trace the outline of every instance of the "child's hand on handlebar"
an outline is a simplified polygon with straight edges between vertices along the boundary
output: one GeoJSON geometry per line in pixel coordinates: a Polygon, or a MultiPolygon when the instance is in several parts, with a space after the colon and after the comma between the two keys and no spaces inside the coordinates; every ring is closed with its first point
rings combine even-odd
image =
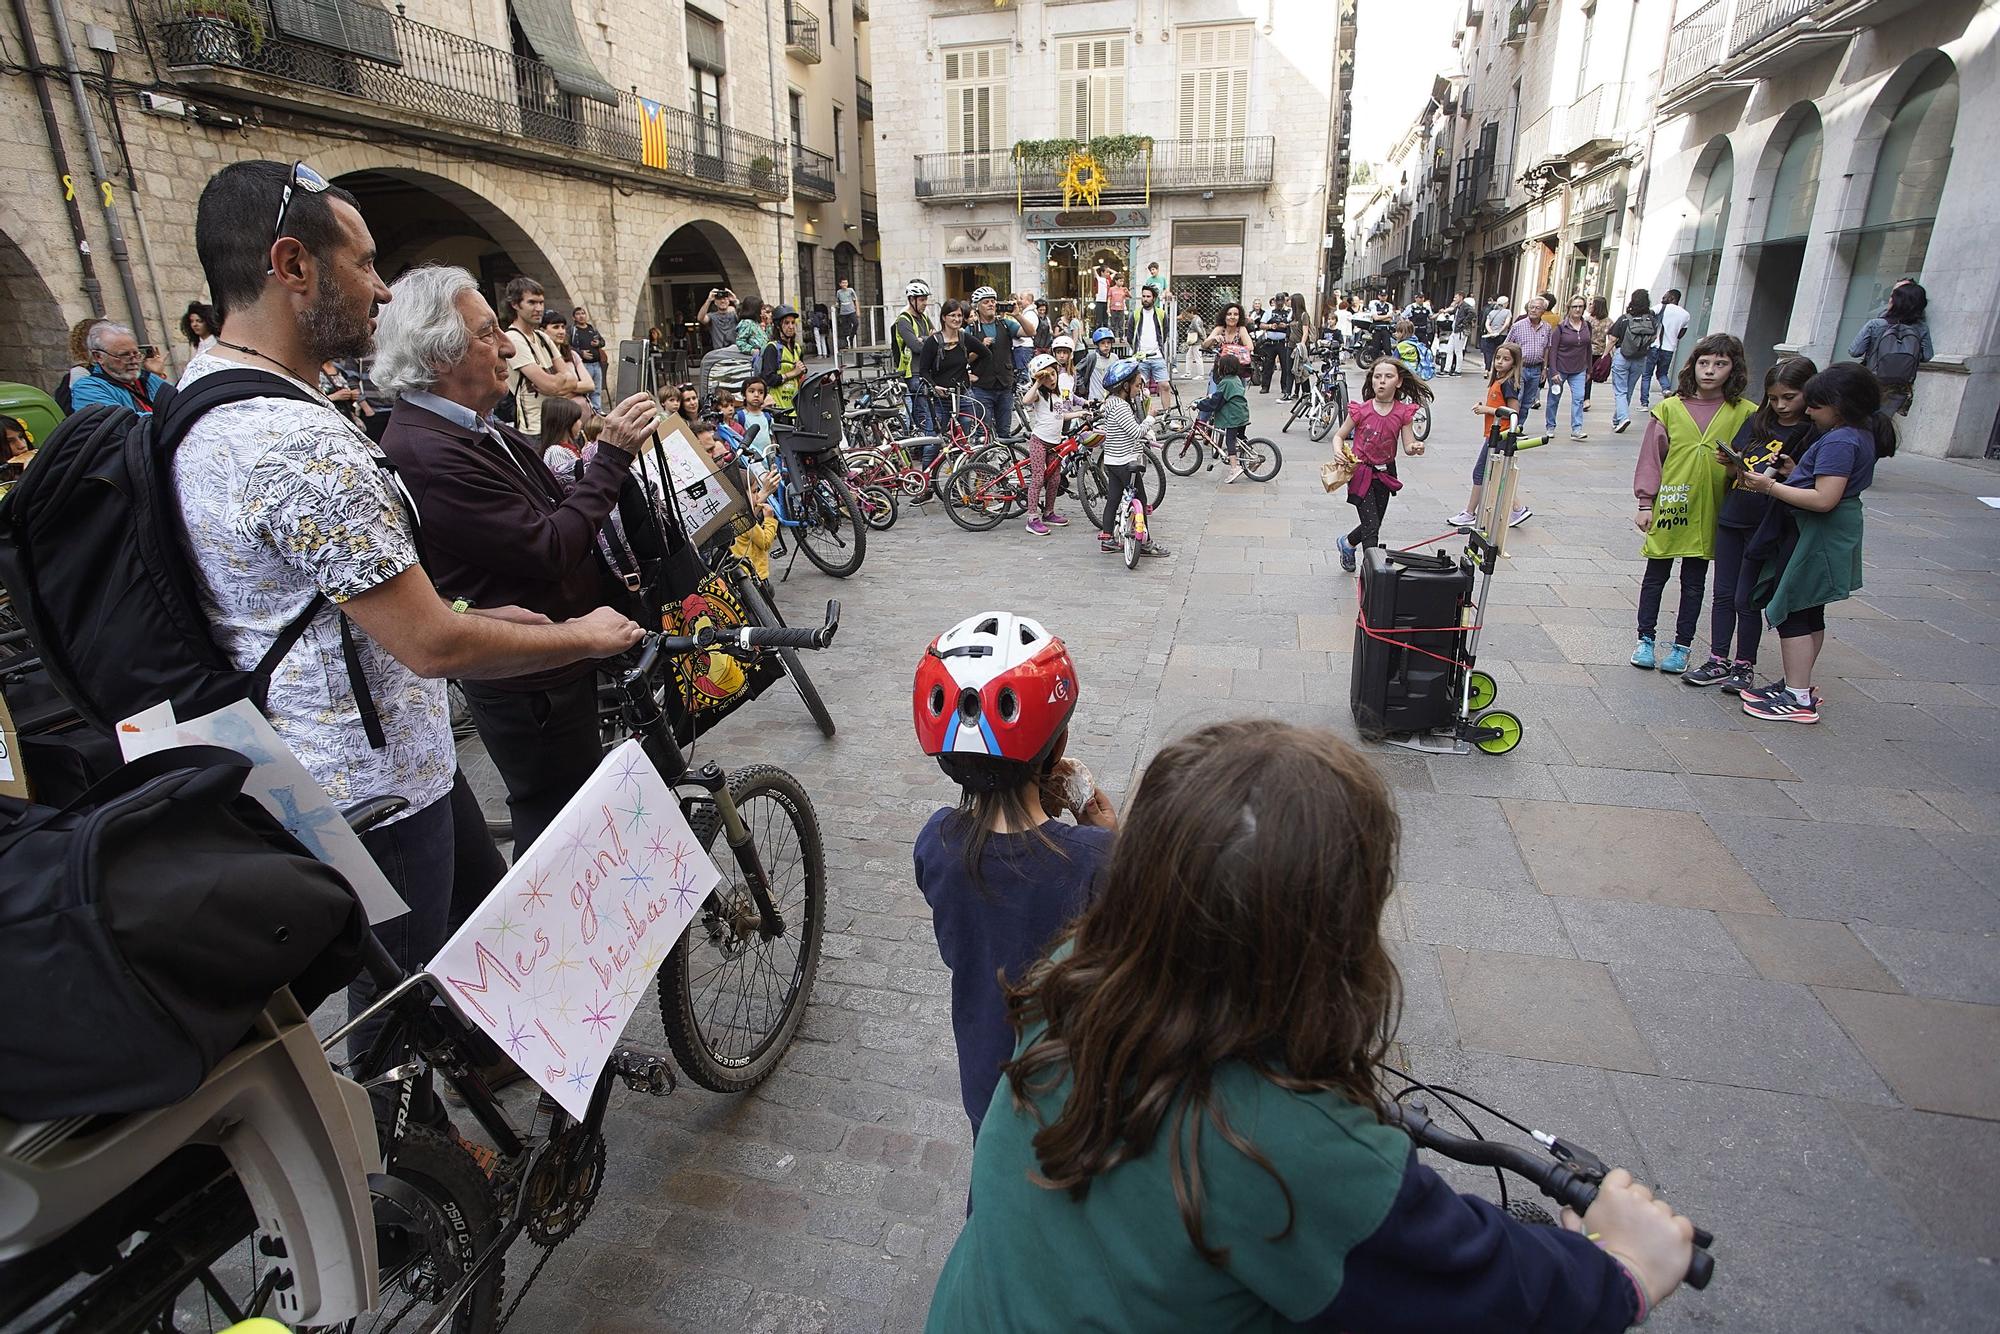
{"type": "Polygon", "coordinates": [[[1645,1291],[1649,1303],[1655,1307],[1674,1292],[1686,1276],[1693,1253],[1694,1225],[1621,1168],[1611,1171],[1602,1182],[1597,1199],[1581,1219],[1570,1209],[1563,1210],[1561,1222],[1566,1229],[1587,1233],[1605,1251],[1621,1262],[1645,1291]]]}

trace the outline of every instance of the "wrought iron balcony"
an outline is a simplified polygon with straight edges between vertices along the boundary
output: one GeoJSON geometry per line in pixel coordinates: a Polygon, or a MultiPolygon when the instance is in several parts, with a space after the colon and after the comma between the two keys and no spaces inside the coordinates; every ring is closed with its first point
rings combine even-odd
{"type": "Polygon", "coordinates": [[[856,85],[856,108],[859,119],[865,121],[873,121],[874,111],[871,81],[857,78],[856,85]]]}
{"type": "Polygon", "coordinates": [[[786,56],[808,64],[818,64],[822,58],[818,21],[815,16],[793,13],[788,7],[786,19],[786,56]]]}
{"type": "Polygon", "coordinates": [[[1671,91],[1704,77],[1713,75],[1721,62],[1726,39],[1728,14],[1725,0],[1709,0],[1677,23],[1670,35],[1662,85],[1663,89],[1671,91]]]}
{"type": "Polygon", "coordinates": [[[1612,83],[1593,87],[1569,106],[1556,145],[1568,157],[1576,159],[1604,149],[1616,143],[1627,85],[1612,83]]]}
{"type": "Polygon", "coordinates": [[[279,29],[265,0],[249,0],[256,24],[192,13],[186,5],[167,0],[153,8],[150,20],[171,82],[244,101],[338,119],[540,162],[582,165],[644,181],[736,198],[744,192],[773,201],[786,196],[786,155],[782,142],[738,130],[607,88],[608,101],[564,90],[552,66],[352,0],[314,0],[330,23],[368,34],[367,41],[346,48],[304,40],[279,29]]]}
{"type": "MultiPolygon", "coordinates": [[[[1150,150],[1122,160],[1099,162],[1106,179],[1099,202],[1106,205],[1140,203],[1151,195],[1247,191],[1267,188],[1274,178],[1275,138],[1269,135],[1225,139],[1153,139],[1150,150]]],[[[1009,148],[967,153],[930,153],[916,157],[915,192],[918,199],[945,200],[1016,197],[1025,202],[1060,201],[1066,166],[1061,162],[1030,162],[1017,159],[1009,148]]]]}
{"type": "Polygon", "coordinates": [[[792,175],[795,192],[800,197],[830,202],[836,195],[833,159],[829,156],[795,143],[792,147],[793,161],[792,175]]]}
{"type": "Polygon", "coordinates": [[[1741,0],[1731,25],[1728,48],[1732,57],[1740,54],[1763,39],[1790,25],[1816,7],[1820,0],[1741,0]]]}

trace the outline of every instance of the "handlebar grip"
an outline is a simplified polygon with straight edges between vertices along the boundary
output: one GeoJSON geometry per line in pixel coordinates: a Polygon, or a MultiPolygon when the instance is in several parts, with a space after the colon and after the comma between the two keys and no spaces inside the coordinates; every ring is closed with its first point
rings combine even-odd
{"type": "Polygon", "coordinates": [[[1707,1250],[1698,1246],[1693,1253],[1684,1281],[1686,1285],[1696,1290],[1706,1289],[1713,1277],[1714,1267],[1713,1257],[1707,1250]]]}
{"type": "Polygon", "coordinates": [[[788,649],[819,649],[824,630],[793,627],[760,628],[749,629],[745,634],[745,647],[788,649]]]}

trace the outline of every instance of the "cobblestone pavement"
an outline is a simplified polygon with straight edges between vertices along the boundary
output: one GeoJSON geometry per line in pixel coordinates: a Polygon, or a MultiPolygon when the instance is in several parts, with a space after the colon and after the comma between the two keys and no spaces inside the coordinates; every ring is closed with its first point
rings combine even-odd
{"type": "MultiPolygon", "coordinates": [[[[1661,1310],[1658,1328],[1794,1331],[1990,1329],[2000,1291],[2000,850],[2000,572],[2000,518],[1974,498],[2000,489],[1991,469],[1906,458],[1885,465],[1869,498],[1865,592],[1831,610],[1821,726],[1757,723],[1727,697],[1629,667],[1639,542],[1626,517],[1637,434],[1610,435],[1608,385],[1588,418],[1591,438],[1522,456],[1533,508],[1494,587],[1482,662],[1526,724],[1525,742],[1508,757],[1431,758],[1375,747],[1406,817],[1401,885],[1385,923],[1407,985],[1400,1037],[1406,1062],[1631,1167],[1718,1235],[1716,1283],[1661,1310]]],[[[1221,486],[1219,471],[1174,483],[1155,529],[1174,554],[1131,573],[1098,551],[1081,519],[1052,536],[962,533],[934,508],[871,537],[866,569],[843,584],[799,564],[780,596],[799,619],[833,595],[846,606],[839,646],[809,664],[841,727],[829,742],[782,690],[740,713],[702,745],[729,765],[773,761],[812,791],[829,854],[832,907],[819,983],[800,1040],[755,1095],[613,1096],[608,1185],[581,1235],[555,1254],[513,1326],[525,1334],[642,1330],[916,1330],[961,1221],[970,1143],[956,1091],[946,980],[909,867],[914,834],[951,791],[913,745],[907,690],[920,646],[963,615],[1000,605],[1037,615],[1071,644],[1084,684],[1072,747],[1118,797],[1160,741],[1211,718],[1265,712],[1354,734],[1347,703],[1354,600],[1331,549],[1353,512],[1316,484],[1323,447],[1278,431],[1285,405],[1253,394],[1257,432],[1280,440],[1289,458],[1276,484],[1221,486]]],[[[1442,380],[1429,456],[1409,462],[1385,535],[1400,545],[1433,536],[1460,505],[1475,438],[1473,377],[1442,380]]],[[[646,1007],[630,1036],[659,1042],[658,1010],[646,1007]]],[[[509,1267],[517,1283],[537,1257],[523,1245],[509,1267]]]]}

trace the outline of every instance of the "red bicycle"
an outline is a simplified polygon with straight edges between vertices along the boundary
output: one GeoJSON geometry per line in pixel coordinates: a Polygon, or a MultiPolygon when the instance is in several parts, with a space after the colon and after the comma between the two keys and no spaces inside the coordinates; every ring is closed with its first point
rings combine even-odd
{"type": "MultiPolygon", "coordinates": [[[[1026,511],[1031,464],[1024,449],[1019,455],[1000,455],[1001,445],[983,452],[983,457],[962,465],[944,480],[941,491],[951,520],[969,531],[986,531],[1026,511]]],[[[1045,489],[1054,494],[1081,494],[1077,481],[1086,471],[1091,451],[1102,444],[1102,434],[1092,425],[1075,430],[1050,449],[1042,482],[1045,489]]]]}

